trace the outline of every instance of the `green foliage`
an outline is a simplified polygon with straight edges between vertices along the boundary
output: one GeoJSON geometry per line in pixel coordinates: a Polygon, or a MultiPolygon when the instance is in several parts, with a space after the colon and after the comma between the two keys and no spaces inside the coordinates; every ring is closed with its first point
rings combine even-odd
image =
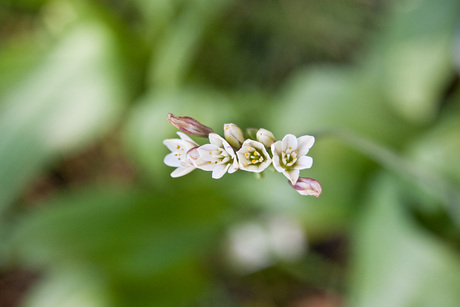
{"type": "Polygon", "coordinates": [[[19,268],[41,273],[38,280],[22,298],[23,306],[294,306],[321,297],[325,303],[347,302],[351,306],[458,306],[460,302],[460,159],[460,89],[454,60],[457,55],[455,36],[460,15],[460,1],[394,1],[378,7],[375,1],[229,1],[222,0],[126,1],[21,1],[0,2],[0,167],[0,272],[19,268]],[[177,136],[165,117],[169,113],[193,117],[223,135],[223,123],[234,123],[242,127],[264,127],[280,139],[287,133],[315,135],[317,141],[310,152],[315,165],[301,174],[319,181],[324,190],[320,198],[300,196],[280,177],[268,172],[261,181],[242,171],[213,181],[209,172],[193,172],[182,178],[172,179],[162,160],[168,151],[161,141],[177,136]],[[302,258],[289,260],[272,257],[272,262],[257,272],[234,270],[228,250],[230,230],[241,222],[259,222],[270,216],[288,217],[300,225],[311,246],[302,258]]]}

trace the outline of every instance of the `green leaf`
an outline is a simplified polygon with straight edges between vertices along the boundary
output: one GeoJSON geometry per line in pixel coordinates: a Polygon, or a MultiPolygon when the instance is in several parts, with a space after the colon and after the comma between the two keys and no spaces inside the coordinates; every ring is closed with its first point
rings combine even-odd
{"type": "Polygon", "coordinates": [[[217,246],[216,241],[220,228],[226,223],[229,203],[223,197],[206,187],[188,185],[180,187],[180,192],[154,189],[148,193],[125,188],[109,187],[93,188],[82,191],[65,194],[46,204],[46,210],[35,212],[21,221],[13,240],[12,249],[20,262],[40,268],[50,268],[60,279],[67,270],[80,268],[105,281],[108,293],[123,306],[130,306],[136,302],[135,306],[161,306],[176,305],[170,302],[185,303],[203,292],[209,283],[209,277],[202,269],[203,258],[216,251],[217,246]]]}
{"type": "MultiPolygon", "coordinates": [[[[190,2],[185,0],[183,5],[185,6],[169,24],[161,34],[158,45],[153,54],[150,74],[150,78],[153,85],[162,88],[175,88],[183,82],[202,39],[204,33],[211,20],[217,17],[219,13],[225,6],[228,1],[224,0],[201,0],[190,2]]],[[[164,9],[170,10],[172,8],[160,5],[164,9]]]]}
{"type": "Polygon", "coordinates": [[[457,254],[442,242],[433,237],[415,225],[404,206],[403,200],[404,190],[407,186],[392,176],[384,175],[373,181],[369,197],[364,201],[369,205],[361,217],[355,232],[355,240],[352,263],[352,281],[350,305],[355,306],[391,306],[395,307],[422,306],[435,306],[452,307],[457,306],[460,299],[460,264],[457,254]]]}
{"type": "Polygon", "coordinates": [[[380,78],[376,79],[380,84],[384,94],[393,109],[406,119],[414,123],[421,123],[432,120],[436,116],[439,102],[446,88],[446,82],[453,78],[454,40],[457,31],[460,14],[460,1],[454,0],[444,0],[438,1],[423,0],[419,1],[410,1],[396,2],[390,15],[384,26],[383,34],[375,47],[373,56],[379,70],[380,78]]]}
{"type": "MultiPolygon", "coordinates": [[[[349,146],[360,152],[368,158],[378,163],[384,168],[399,176],[399,178],[404,179],[411,184],[411,189],[414,189],[422,195],[427,196],[438,201],[441,206],[447,211],[451,218],[456,224],[460,228],[460,211],[457,204],[460,200],[460,191],[458,187],[453,184],[441,173],[430,167],[426,167],[421,163],[397,153],[383,145],[368,139],[342,131],[335,131],[335,136],[349,146]]],[[[455,141],[453,144],[449,143],[449,153],[451,145],[456,146],[455,141]]],[[[457,132],[455,131],[452,136],[457,138],[457,132]]],[[[447,141],[449,136],[445,134],[447,141]]],[[[433,143],[427,143],[430,147],[433,143]]]]}
{"type": "Polygon", "coordinates": [[[432,172],[439,173],[460,187],[460,161],[459,157],[460,147],[460,109],[459,98],[457,95],[455,103],[457,104],[456,108],[447,108],[440,118],[439,122],[429,130],[416,139],[408,148],[408,155],[410,159],[420,166],[432,172]]]}
{"type": "Polygon", "coordinates": [[[395,115],[382,98],[374,80],[370,78],[368,68],[354,69],[350,67],[342,67],[324,66],[322,67],[312,67],[306,71],[302,71],[296,75],[288,82],[278,98],[279,104],[271,110],[269,120],[271,127],[267,129],[273,132],[276,136],[280,133],[291,133],[296,135],[321,133],[330,130],[347,130],[365,135],[389,144],[400,145],[414,134],[415,129],[402,121],[395,121],[395,115]],[[398,134],[398,138],[393,137],[398,134]]]}
{"type": "MultiPolygon", "coordinates": [[[[110,30],[103,22],[90,19],[83,19],[75,23],[67,30],[48,54],[43,57],[41,63],[37,65],[6,94],[2,98],[2,107],[0,115],[0,158],[3,166],[0,170],[0,211],[13,202],[36,173],[61,154],[73,151],[98,138],[111,126],[121,113],[126,93],[120,77],[119,65],[120,59],[117,53],[117,43],[110,30]]],[[[77,15],[82,12],[74,11],[77,15]]]]}

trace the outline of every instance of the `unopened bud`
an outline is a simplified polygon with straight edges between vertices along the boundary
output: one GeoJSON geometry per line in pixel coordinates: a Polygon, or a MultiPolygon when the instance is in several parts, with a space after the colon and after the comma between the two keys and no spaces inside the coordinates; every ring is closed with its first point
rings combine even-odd
{"type": "Polygon", "coordinates": [[[240,148],[245,139],[243,132],[237,125],[231,123],[229,124],[225,124],[224,127],[224,135],[229,144],[235,148],[238,149],[240,148]]]}
{"type": "Polygon", "coordinates": [[[265,147],[270,148],[270,147],[276,140],[272,132],[269,131],[265,129],[262,128],[257,131],[257,140],[265,146],[265,147]]]}
{"type": "Polygon", "coordinates": [[[213,132],[212,129],[202,124],[196,120],[190,117],[184,116],[176,116],[171,113],[168,113],[168,118],[169,122],[177,128],[189,135],[200,137],[208,137],[209,133],[213,132]]]}
{"type": "Polygon", "coordinates": [[[304,195],[311,195],[317,197],[319,197],[322,192],[322,190],[321,186],[318,181],[315,180],[311,178],[300,177],[294,185],[289,181],[289,183],[299,194],[304,195]]]}

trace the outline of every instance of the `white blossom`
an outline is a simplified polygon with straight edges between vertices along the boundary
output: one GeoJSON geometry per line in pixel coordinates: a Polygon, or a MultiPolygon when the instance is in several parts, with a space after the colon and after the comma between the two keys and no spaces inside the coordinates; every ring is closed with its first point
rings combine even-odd
{"type": "Polygon", "coordinates": [[[290,180],[291,184],[295,184],[299,178],[300,170],[312,167],[313,159],[306,155],[311,147],[313,146],[315,139],[313,136],[306,135],[298,138],[291,134],[287,134],[282,141],[278,141],[272,144],[271,148],[273,156],[273,165],[278,172],[282,173],[290,180]]]}
{"type": "Polygon", "coordinates": [[[180,138],[181,139],[167,139],[162,142],[171,152],[164,159],[165,164],[172,167],[176,167],[176,169],[171,173],[171,177],[175,177],[174,178],[186,175],[195,169],[193,163],[188,154],[190,150],[200,145],[195,142],[188,136],[181,132],[177,132],[180,138]]]}
{"type": "Polygon", "coordinates": [[[241,149],[237,153],[240,168],[246,171],[259,173],[266,169],[270,165],[272,161],[268,153],[263,144],[257,141],[248,139],[242,145],[241,149]]]}
{"type": "Polygon", "coordinates": [[[212,171],[212,178],[217,179],[221,178],[226,172],[231,173],[235,172],[238,168],[238,164],[235,153],[232,147],[228,142],[216,133],[210,133],[209,136],[210,144],[208,144],[198,147],[198,158],[192,161],[197,168],[207,171],[212,171]]]}

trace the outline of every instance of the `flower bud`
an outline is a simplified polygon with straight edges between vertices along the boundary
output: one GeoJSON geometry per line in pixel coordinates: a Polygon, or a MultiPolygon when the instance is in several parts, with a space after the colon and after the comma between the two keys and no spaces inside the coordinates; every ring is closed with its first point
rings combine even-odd
{"type": "Polygon", "coordinates": [[[269,131],[265,129],[262,128],[257,131],[257,141],[258,141],[264,145],[265,147],[270,148],[270,147],[276,140],[272,132],[269,131]]]}
{"type": "Polygon", "coordinates": [[[293,184],[289,181],[290,184],[299,194],[304,195],[311,195],[317,197],[319,197],[322,192],[322,190],[321,186],[318,181],[315,180],[311,178],[300,177],[295,184],[293,184]]]}
{"type": "Polygon", "coordinates": [[[229,124],[225,124],[224,127],[224,134],[225,138],[230,145],[237,149],[239,149],[244,141],[245,141],[245,138],[243,132],[237,125],[231,123],[229,124]]]}
{"type": "Polygon", "coordinates": [[[213,132],[212,129],[202,124],[196,120],[190,117],[184,116],[176,116],[171,113],[168,113],[168,119],[170,123],[174,126],[187,134],[194,136],[201,137],[208,137],[209,133],[213,132]]]}

